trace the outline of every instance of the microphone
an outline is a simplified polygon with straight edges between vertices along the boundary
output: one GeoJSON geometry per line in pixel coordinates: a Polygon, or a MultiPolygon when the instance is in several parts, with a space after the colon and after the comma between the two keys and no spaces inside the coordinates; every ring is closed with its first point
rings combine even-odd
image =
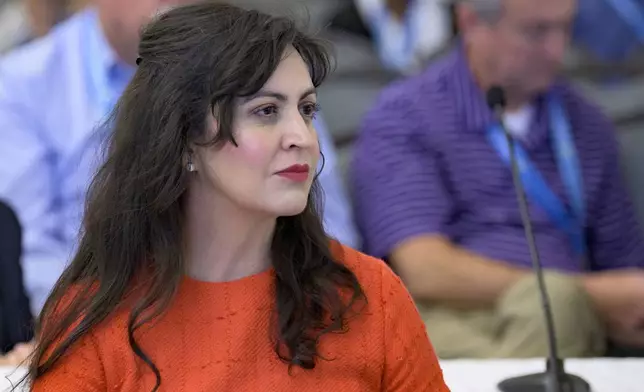
{"type": "Polygon", "coordinates": [[[549,355],[547,359],[545,372],[510,378],[499,383],[498,387],[501,392],[591,392],[590,385],[583,379],[575,375],[567,374],[564,367],[564,361],[559,357],[553,317],[549,298],[543,275],[543,269],[536,243],[524,188],[516,155],[515,144],[503,121],[503,115],[506,105],[506,94],[501,86],[493,86],[486,93],[487,104],[493,112],[505,135],[509,150],[513,182],[519,206],[523,226],[530,253],[533,269],[538,281],[538,285],[548,340],[549,355]]]}

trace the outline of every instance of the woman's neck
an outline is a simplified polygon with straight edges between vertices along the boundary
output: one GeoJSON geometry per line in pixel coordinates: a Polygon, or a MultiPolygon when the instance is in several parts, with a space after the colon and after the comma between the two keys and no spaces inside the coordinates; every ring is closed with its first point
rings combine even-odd
{"type": "Polygon", "coordinates": [[[231,281],[262,272],[270,267],[270,249],[276,221],[274,217],[260,216],[242,211],[226,199],[218,198],[192,196],[188,194],[185,205],[186,217],[185,223],[186,233],[185,244],[188,273],[191,277],[198,280],[216,282],[231,281]]]}

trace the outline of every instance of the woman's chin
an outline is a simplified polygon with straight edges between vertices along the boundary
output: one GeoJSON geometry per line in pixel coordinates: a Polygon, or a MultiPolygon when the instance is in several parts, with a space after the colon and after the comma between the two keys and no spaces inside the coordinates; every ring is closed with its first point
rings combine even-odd
{"type": "Polygon", "coordinates": [[[279,206],[275,206],[275,211],[277,216],[293,216],[297,215],[301,213],[305,210],[308,200],[305,198],[301,200],[294,200],[290,201],[284,200],[279,206]]]}

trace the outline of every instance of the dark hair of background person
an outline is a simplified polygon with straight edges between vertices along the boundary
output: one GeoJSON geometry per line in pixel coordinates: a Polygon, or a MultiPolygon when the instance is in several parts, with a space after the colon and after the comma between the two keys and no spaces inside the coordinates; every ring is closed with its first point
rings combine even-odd
{"type": "MultiPolygon", "coordinates": [[[[28,377],[33,380],[45,375],[72,345],[127,302],[131,310],[127,326],[130,346],[156,375],[156,391],[162,382],[159,370],[137,342],[134,332],[162,314],[170,304],[186,271],[182,250],[183,214],[181,203],[189,178],[184,165],[189,145],[195,143],[216,148],[225,143],[236,144],[233,132],[234,107],[238,97],[253,95],[268,81],[288,49],[294,47],[309,67],[313,83],[317,88],[330,71],[331,59],[321,43],[307,36],[290,20],[213,2],[205,2],[170,10],[148,26],[142,33],[139,67],[108,122],[113,128],[105,162],[94,179],[89,190],[79,247],[70,265],[61,276],[43,309],[37,349],[31,363],[28,377]],[[220,127],[214,139],[208,135],[208,119],[212,112],[220,127]]],[[[356,276],[344,265],[334,260],[319,214],[319,185],[315,179],[306,209],[300,215],[277,218],[271,251],[275,277],[275,351],[284,362],[307,369],[315,368],[318,340],[322,334],[344,331],[354,305],[367,300],[356,276]]]]}

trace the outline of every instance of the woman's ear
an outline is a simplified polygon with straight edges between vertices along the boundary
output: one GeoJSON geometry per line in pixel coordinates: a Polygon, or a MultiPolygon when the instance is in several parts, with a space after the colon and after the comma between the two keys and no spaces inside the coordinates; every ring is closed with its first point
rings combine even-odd
{"type": "Polygon", "coordinates": [[[218,105],[217,105],[213,107],[208,119],[208,128],[211,136],[215,136],[219,131],[219,121],[218,119],[220,114],[219,110],[220,110],[218,105]]]}

